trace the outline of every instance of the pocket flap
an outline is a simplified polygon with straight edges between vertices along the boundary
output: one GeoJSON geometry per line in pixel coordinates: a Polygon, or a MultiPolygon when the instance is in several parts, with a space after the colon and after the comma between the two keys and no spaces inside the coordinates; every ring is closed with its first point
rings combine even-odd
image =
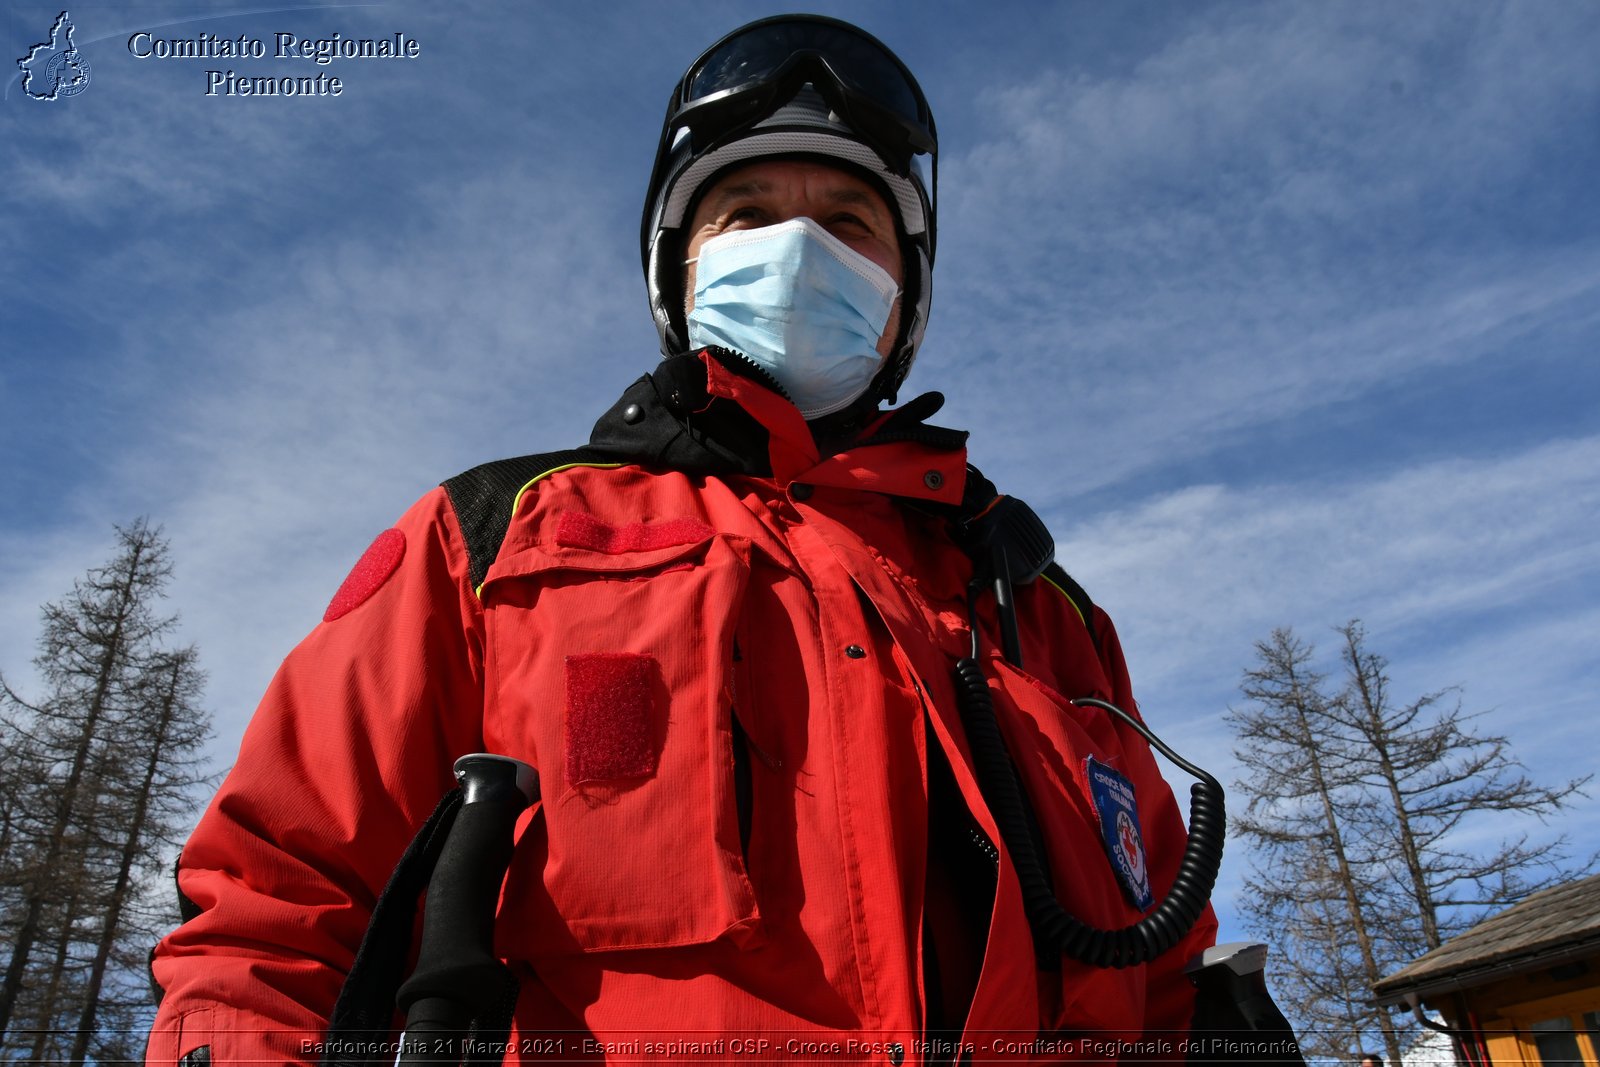
{"type": "Polygon", "coordinates": [[[500,579],[522,577],[549,571],[574,570],[592,573],[638,573],[697,557],[716,536],[714,529],[697,519],[683,518],[612,525],[584,511],[565,510],[549,524],[547,535],[531,546],[503,555],[487,570],[485,587],[500,579]]]}

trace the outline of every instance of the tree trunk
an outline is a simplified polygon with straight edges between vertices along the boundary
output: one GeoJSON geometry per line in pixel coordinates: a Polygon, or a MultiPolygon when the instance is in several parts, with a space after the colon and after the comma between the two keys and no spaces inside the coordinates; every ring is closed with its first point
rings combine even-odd
{"type": "MultiPolygon", "coordinates": [[[[61,787],[43,861],[26,890],[26,910],[0,992],[0,1041],[6,1034],[30,955],[40,932],[40,918],[57,868],[91,747],[105,709],[105,701],[120,654],[122,620],[119,615],[110,642],[102,647],[95,689],[66,778],[61,787]]],[[[134,575],[130,572],[120,591],[119,609],[125,610],[131,605],[134,575]]]]}
{"type": "Polygon", "coordinates": [[[69,1061],[75,1067],[81,1067],[85,1060],[99,1005],[100,993],[131,883],[132,870],[142,847],[146,818],[163,751],[171,729],[178,695],[180,675],[188,658],[182,653],[171,657],[171,676],[160,695],[160,710],[147,741],[147,756],[142,777],[122,847],[116,879],[105,911],[94,959],[92,963],[83,1007],[69,1061]]]}
{"type": "MultiPolygon", "coordinates": [[[[72,941],[70,925],[64,924],[57,942],[57,948],[49,980],[39,1001],[41,1013],[34,1022],[37,1027],[31,1058],[34,1063],[44,1063],[52,1039],[57,1034],[58,1018],[54,1008],[58,1000],[72,941]]],[[[76,913],[78,905],[77,894],[75,889],[64,906],[63,913],[69,916],[76,913]]]]}
{"type": "MultiPolygon", "coordinates": [[[[1291,673],[1291,680],[1295,687],[1295,710],[1311,768],[1316,792],[1322,807],[1331,851],[1336,864],[1335,880],[1344,898],[1351,928],[1355,936],[1368,986],[1383,977],[1376,956],[1357,882],[1340,829],[1341,820],[1328,778],[1324,772],[1322,755],[1310,719],[1310,711],[1297,676],[1291,673]]],[[[1380,1014],[1378,1021],[1391,1062],[1398,1063],[1400,1057],[1398,1039],[1388,1014],[1380,1014]]]]}
{"type": "Polygon", "coordinates": [[[149,625],[141,598],[164,578],[163,542],[141,521],[119,532],[123,552],[103,570],[97,587],[94,571],[87,586],[77,585],[68,609],[47,605],[44,649],[67,660],[80,651],[85,670],[68,662],[51,664],[59,678],[92,674],[93,681],[82,711],[65,777],[57,789],[43,858],[23,888],[23,917],[17,928],[16,942],[0,988],[0,1042],[8,1032],[30,959],[41,932],[41,921],[48,898],[58,887],[64,845],[78,805],[80,786],[89,764],[91,752],[108,711],[108,697],[122,668],[129,662],[129,643],[155,635],[164,624],[149,625]],[[92,598],[97,590],[105,597],[99,602],[92,598]]]}

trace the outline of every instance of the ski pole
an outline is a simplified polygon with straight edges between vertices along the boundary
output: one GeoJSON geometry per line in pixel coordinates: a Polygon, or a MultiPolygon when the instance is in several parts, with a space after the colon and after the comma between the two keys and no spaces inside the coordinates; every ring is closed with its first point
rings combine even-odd
{"type": "Polygon", "coordinates": [[[480,753],[461,757],[453,767],[463,793],[461,808],[449,833],[428,886],[417,966],[396,997],[407,1021],[397,1064],[458,1064],[469,1051],[466,1040],[469,1034],[503,1048],[516,995],[515,977],[494,953],[493,928],[501,886],[511,858],[515,820],[538,796],[538,774],[531,766],[508,757],[480,753]]]}

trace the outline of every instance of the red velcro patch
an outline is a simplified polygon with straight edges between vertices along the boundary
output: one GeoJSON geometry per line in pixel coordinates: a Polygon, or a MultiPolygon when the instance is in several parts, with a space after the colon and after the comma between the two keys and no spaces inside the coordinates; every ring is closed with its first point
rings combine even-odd
{"type": "Polygon", "coordinates": [[[565,657],[566,688],[565,761],[568,784],[649,775],[656,769],[654,728],[659,669],[654,656],[638,653],[585,653],[565,657]]]}
{"type": "Polygon", "coordinates": [[[348,575],[330,602],[323,616],[324,622],[332,622],[359,606],[374,594],[397,569],[404,555],[406,544],[405,535],[398,528],[391,528],[378,535],[348,575]]]}
{"type": "Polygon", "coordinates": [[[713,536],[715,532],[711,527],[695,519],[683,518],[653,523],[632,523],[620,526],[612,526],[586,513],[568,511],[563,513],[556,530],[556,540],[561,546],[583,548],[610,554],[656,549],[679,545],[693,544],[713,536]]]}

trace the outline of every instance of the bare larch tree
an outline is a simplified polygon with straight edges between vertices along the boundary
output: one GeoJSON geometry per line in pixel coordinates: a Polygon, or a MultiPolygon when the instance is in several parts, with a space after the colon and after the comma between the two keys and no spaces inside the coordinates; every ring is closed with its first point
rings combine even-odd
{"type": "Polygon", "coordinates": [[[1544,787],[1530,779],[1513,757],[1507,738],[1479,732],[1445,689],[1402,704],[1392,700],[1385,658],[1367,650],[1365,630],[1354,620],[1339,629],[1342,685],[1335,691],[1314,667],[1315,649],[1284,628],[1256,646],[1257,664],[1245,671],[1241,691],[1249,704],[1228,714],[1236,735],[1235,754],[1246,772],[1234,787],[1247,801],[1233,828],[1253,849],[1243,909],[1253,929],[1277,943],[1277,981],[1290,1014],[1303,1026],[1308,1054],[1352,1060],[1378,1034],[1389,1058],[1396,1063],[1414,1024],[1368,1006],[1370,985],[1482,917],[1564,876],[1565,839],[1559,835],[1535,844],[1525,832],[1488,850],[1461,837],[1473,815],[1495,812],[1545,817],[1561,809],[1588,779],[1544,787]]]}
{"type": "Polygon", "coordinates": [[[45,605],[35,664],[45,695],[29,702],[0,677],[0,754],[12,776],[0,809],[0,938],[12,946],[0,990],[0,1055],[75,1062],[129,1056],[126,1031],[148,1000],[148,984],[128,966],[139,961],[170,917],[148,899],[149,887],[192,815],[210,719],[199,703],[204,680],[194,648],[167,646],[177,619],[159,611],[171,573],[169,546],[158,529],[141,520],[117,529],[117,551],[108,564],[90,570],[61,601],[45,605]]]}

